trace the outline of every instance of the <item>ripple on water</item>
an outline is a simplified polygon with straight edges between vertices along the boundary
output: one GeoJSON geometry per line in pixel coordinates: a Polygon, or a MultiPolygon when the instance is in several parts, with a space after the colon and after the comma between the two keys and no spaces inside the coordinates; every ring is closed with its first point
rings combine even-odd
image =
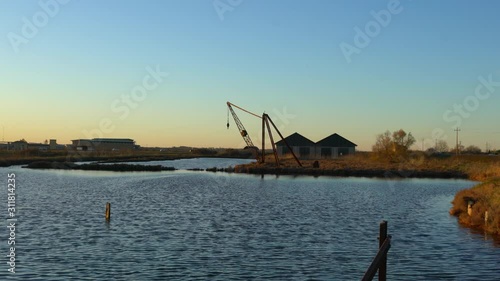
{"type": "MultiPolygon", "coordinates": [[[[389,182],[375,179],[291,177],[258,177],[247,175],[178,172],[152,173],[110,173],[34,171],[17,169],[19,189],[18,270],[18,280],[223,280],[359,280],[377,251],[378,221],[389,220],[389,231],[393,236],[393,244],[389,253],[388,272],[390,280],[497,280],[500,266],[500,250],[490,241],[485,241],[482,236],[461,228],[447,212],[455,192],[474,184],[466,181],[442,180],[413,180],[389,182]],[[104,222],[104,206],[107,201],[113,202],[111,223],[104,222]]],[[[8,275],[4,269],[0,274],[2,281],[8,275]]],[[[207,167],[217,166],[208,161],[207,167]]],[[[4,242],[2,252],[8,251],[4,242]]],[[[0,200],[6,201],[5,193],[0,200]]]]}

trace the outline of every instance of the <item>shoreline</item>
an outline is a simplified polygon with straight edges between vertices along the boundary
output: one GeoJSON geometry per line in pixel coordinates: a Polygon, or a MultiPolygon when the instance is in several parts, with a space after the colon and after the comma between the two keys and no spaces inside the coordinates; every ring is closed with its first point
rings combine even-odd
{"type": "Polygon", "coordinates": [[[190,155],[188,156],[89,156],[81,157],[78,159],[73,159],[69,156],[59,157],[38,157],[18,159],[0,159],[0,168],[7,168],[12,166],[27,165],[37,162],[50,162],[67,163],[90,162],[95,162],[99,164],[121,163],[128,162],[136,162],[169,161],[187,159],[205,158],[232,159],[249,159],[236,156],[225,155],[217,156],[209,155],[211,156],[199,155],[190,155]],[[70,161],[72,160],[78,160],[76,161],[70,161]]]}
{"type": "Polygon", "coordinates": [[[85,164],[77,164],[70,162],[59,162],[41,161],[33,162],[21,168],[34,169],[69,170],[75,170],[98,171],[128,172],[150,172],[173,171],[177,170],[173,167],[166,167],[159,165],[144,165],[122,164],[116,164],[104,165],[95,163],[85,164]]]}
{"type": "MultiPolygon", "coordinates": [[[[352,168],[332,169],[323,169],[303,167],[284,167],[260,166],[254,163],[237,165],[233,168],[229,167],[223,168],[191,168],[185,170],[192,171],[221,172],[242,174],[265,175],[273,175],[310,176],[317,177],[321,176],[342,177],[354,177],[375,178],[396,179],[413,178],[446,179],[467,179],[472,180],[466,173],[459,171],[414,170],[406,169],[357,169],[352,168]]],[[[156,158],[154,160],[146,159],[117,159],[98,161],[94,163],[84,164],[79,164],[72,162],[50,161],[33,161],[26,164],[17,164],[20,165],[26,165],[21,168],[38,169],[79,170],[92,170],[97,171],[101,170],[110,171],[172,171],[177,169],[173,167],[166,167],[159,165],[123,164],[125,162],[137,162],[163,161],[156,158]]],[[[172,160],[205,158],[229,158],[227,157],[197,157],[183,157],[163,159],[168,161],[172,160]]],[[[237,158],[230,157],[232,160],[237,158]]]]}
{"type": "Polygon", "coordinates": [[[307,176],[316,176],[353,177],[380,178],[394,179],[409,178],[420,178],[443,179],[470,179],[467,174],[459,171],[452,171],[408,170],[398,170],[394,169],[390,170],[378,169],[351,169],[347,168],[331,170],[327,169],[301,168],[294,168],[286,167],[282,168],[270,167],[250,167],[249,164],[235,166],[234,171],[235,173],[246,174],[269,175],[284,175],[307,176]]]}
{"type": "Polygon", "coordinates": [[[460,225],[472,229],[478,230],[492,235],[499,239],[500,239],[500,177],[494,177],[478,184],[468,189],[463,189],[456,194],[452,202],[452,207],[449,212],[449,214],[456,217],[460,225]]]}

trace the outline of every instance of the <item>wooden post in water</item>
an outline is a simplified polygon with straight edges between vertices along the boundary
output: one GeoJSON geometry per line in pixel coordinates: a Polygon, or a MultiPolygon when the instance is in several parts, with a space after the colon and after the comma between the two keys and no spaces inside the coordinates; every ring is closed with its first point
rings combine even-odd
{"type": "MultiPolygon", "coordinates": [[[[379,237],[379,249],[383,247],[382,246],[387,238],[387,221],[383,220],[380,224],[379,237]]],[[[378,277],[379,281],[386,281],[387,267],[387,256],[385,255],[382,260],[379,267],[378,273],[378,277]]]]}
{"type": "Polygon", "coordinates": [[[106,205],[106,210],[105,215],[106,221],[110,222],[108,221],[110,221],[111,211],[111,206],[109,202],[107,202],[106,205]]]}
{"type": "Polygon", "coordinates": [[[386,281],[387,261],[387,254],[391,246],[391,236],[387,235],[387,221],[383,221],[380,223],[379,244],[379,249],[377,253],[372,262],[366,271],[361,281],[372,281],[378,270],[379,281],[380,280],[386,281]]]}

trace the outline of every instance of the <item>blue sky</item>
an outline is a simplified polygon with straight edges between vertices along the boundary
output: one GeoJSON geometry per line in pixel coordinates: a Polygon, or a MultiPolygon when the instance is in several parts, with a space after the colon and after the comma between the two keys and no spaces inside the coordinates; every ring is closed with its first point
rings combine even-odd
{"type": "MultiPolygon", "coordinates": [[[[298,132],[315,141],[333,133],[338,133],[358,144],[360,150],[370,150],[377,134],[402,128],[411,133],[428,148],[436,138],[447,138],[449,145],[454,145],[454,127],[460,124],[462,144],[485,147],[486,142],[500,150],[500,85],[500,40],[498,36],[500,1],[321,1],[208,0],[190,1],[59,1],[54,0],[26,1],[5,0],[0,2],[0,78],[0,126],[5,129],[5,140],[25,139],[36,142],[55,137],[61,143],[69,143],[71,139],[93,136],[134,138],[142,146],[194,146],[239,147],[244,145],[231,119],[231,130],[226,129],[226,100],[258,113],[268,112],[286,135],[298,132]],[[149,75],[148,68],[169,74],[142,98],[129,103],[122,102],[122,96],[128,96],[149,75]],[[356,45],[356,26],[370,39],[366,46],[356,45]],[[340,46],[344,43],[359,49],[347,60],[340,46]],[[372,14],[391,14],[383,25],[372,14]],[[26,20],[38,30],[26,34],[26,20]],[[479,76],[492,82],[489,88],[480,84],[479,76]],[[221,15],[214,6],[230,8],[221,15]],[[127,114],[116,109],[128,107],[127,114]],[[480,98],[474,92],[480,86],[480,98]],[[454,105],[463,106],[460,113],[454,105]],[[107,126],[100,127],[104,119],[107,126]]],[[[255,142],[259,142],[259,119],[238,112],[255,142]]]]}

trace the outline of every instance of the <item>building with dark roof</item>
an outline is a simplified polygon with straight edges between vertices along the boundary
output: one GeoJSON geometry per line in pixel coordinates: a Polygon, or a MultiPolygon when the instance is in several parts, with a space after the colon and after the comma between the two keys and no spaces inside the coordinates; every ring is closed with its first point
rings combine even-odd
{"type": "Polygon", "coordinates": [[[355,154],[355,148],[357,145],[348,140],[341,136],[335,133],[321,140],[316,143],[317,155],[320,158],[334,158],[351,154],[355,154]]]}
{"type": "MultiPolygon", "coordinates": [[[[286,141],[299,159],[324,159],[335,158],[355,153],[355,148],[357,145],[341,136],[335,133],[315,143],[298,133],[295,133],[285,138],[286,141]]],[[[283,156],[290,152],[284,141],[280,140],[276,144],[279,156],[283,156]]]]}
{"type": "Polygon", "coordinates": [[[89,151],[106,150],[110,151],[123,150],[130,150],[138,148],[134,140],[130,139],[105,138],[95,138],[93,139],[82,139],[72,140],[72,146],[75,150],[84,151],[89,151]]]}
{"type": "MultiPolygon", "coordinates": [[[[293,150],[294,154],[301,159],[310,159],[315,158],[315,143],[312,141],[296,132],[295,133],[285,138],[285,139],[288,144],[293,150]]],[[[290,152],[284,141],[280,139],[280,141],[276,143],[279,157],[290,153],[290,152]]]]}

